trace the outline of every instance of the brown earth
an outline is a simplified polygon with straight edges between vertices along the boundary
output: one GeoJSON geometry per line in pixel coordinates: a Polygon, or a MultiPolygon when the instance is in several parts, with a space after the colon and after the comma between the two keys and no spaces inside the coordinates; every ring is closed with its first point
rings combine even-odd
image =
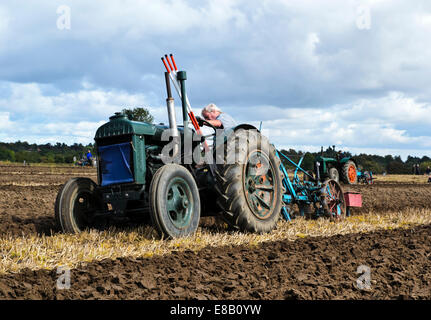
{"type": "Polygon", "coordinates": [[[375,212],[388,211],[403,211],[406,207],[413,208],[431,208],[431,184],[409,184],[405,183],[391,184],[379,183],[381,184],[367,185],[344,186],[345,192],[350,190],[362,193],[363,205],[362,209],[356,208],[351,211],[358,213],[362,213],[371,211],[375,212]]]}
{"type": "Polygon", "coordinates": [[[15,166],[0,166],[0,234],[8,233],[14,235],[28,234],[32,233],[45,234],[50,234],[52,230],[56,230],[54,218],[54,204],[57,193],[61,185],[71,178],[81,176],[87,177],[97,180],[95,168],[67,167],[47,167],[15,166]]]}
{"type": "Polygon", "coordinates": [[[25,270],[19,273],[0,276],[0,299],[207,299],[410,299],[431,299],[431,250],[430,225],[412,228],[328,237],[307,238],[294,241],[266,242],[257,247],[246,246],[206,248],[197,252],[177,252],[160,257],[132,259],[122,258],[86,264],[71,270],[71,289],[57,289],[57,270],[25,270]],[[357,289],[357,279],[362,275],[356,272],[361,264],[370,268],[370,288],[366,290],[357,289]]]}

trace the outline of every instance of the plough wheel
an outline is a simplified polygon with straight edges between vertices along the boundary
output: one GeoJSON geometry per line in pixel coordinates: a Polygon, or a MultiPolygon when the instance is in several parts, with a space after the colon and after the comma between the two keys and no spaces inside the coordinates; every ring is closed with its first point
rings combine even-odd
{"type": "Polygon", "coordinates": [[[254,232],[261,233],[268,232],[274,229],[280,216],[282,205],[282,175],[279,169],[281,160],[276,156],[276,150],[269,142],[267,138],[263,136],[256,130],[250,130],[238,129],[230,135],[223,147],[225,151],[223,159],[218,159],[217,163],[223,162],[217,166],[217,191],[219,195],[217,202],[224,213],[223,218],[228,224],[245,232],[254,232]]]}
{"type": "Polygon", "coordinates": [[[373,182],[371,175],[368,171],[366,171],[364,172],[365,180],[366,184],[372,184],[373,182]]]}
{"type": "Polygon", "coordinates": [[[333,180],[328,180],[323,184],[321,196],[322,205],[325,212],[331,219],[337,221],[345,219],[346,215],[346,204],[343,190],[341,186],[337,181],[333,180]]]}

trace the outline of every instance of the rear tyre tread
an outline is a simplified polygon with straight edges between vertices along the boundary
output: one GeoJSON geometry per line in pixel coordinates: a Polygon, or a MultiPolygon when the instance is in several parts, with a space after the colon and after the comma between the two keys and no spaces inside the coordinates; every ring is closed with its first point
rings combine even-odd
{"type": "MultiPolygon", "coordinates": [[[[269,232],[275,228],[278,220],[281,216],[282,198],[282,175],[280,169],[280,160],[276,155],[276,151],[273,145],[270,144],[267,138],[257,133],[253,133],[249,131],[249,135],[244,129],[240,129],[230,136],[230,140],[243,138],[239,141],[247,141],[247,146],[238,146],[235,142],[235,153],[239,155],[238,158],[243,160],[247,156],[248,146],[252,144],[258,145],[259,140],[261,146],[266,145],[269,151],[268,157],[273,166],[277,178],[273,180],[277,185],[275,194],[276,202],[270,217],[264,220],[260,220],[251,212],[244,194],[242,176],[242,172],[244,164],[240,164],[238,160],[234,164],[218,165],[216,174],[218,187],[215,189],[218,194],[217,204],[220,206],[224,213],[223,218],[230,226],[238,229],[244,232],[249,232],[264,233],[269,232]]],[[[229,150],[225,153],[228,154],[229,150]]]]}

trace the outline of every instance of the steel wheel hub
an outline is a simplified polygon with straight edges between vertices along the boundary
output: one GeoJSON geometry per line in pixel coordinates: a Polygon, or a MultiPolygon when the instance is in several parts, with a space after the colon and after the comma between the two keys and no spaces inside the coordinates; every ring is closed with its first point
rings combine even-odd
{"type": "Polygon", "coordinates": [[[191,218],[193,206],[193,201],[192,194],[190,188],[185,180],[179,177],[177,177],[171,181],[167,189],[166,203],[166,207],[170,218],[173,224],[178,228],[182,228],[187,226],[191,218]]]}
{"type": "Polygon", "coordinates": [[[249,155],[248,160],[244,168],[244,189],[247,202],[248,205],[255,216],[260,219],[266,219],[270,217],[275,204],[276,194],[275,196],[274,183],[275,171],[266,155],[258,150],[249,155]]]}

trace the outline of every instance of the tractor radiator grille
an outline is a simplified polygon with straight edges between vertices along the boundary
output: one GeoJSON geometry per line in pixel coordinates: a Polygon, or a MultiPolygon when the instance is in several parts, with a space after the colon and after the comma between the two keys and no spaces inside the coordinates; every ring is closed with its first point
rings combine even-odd
{"type": "Polygon", "coordinates": [[[105,186],[114,184],[134,182],[133,166],[132,147],[130,142],[116,144],[98,147],[99,161],[101,182],[101,186],[105,186]]]}

